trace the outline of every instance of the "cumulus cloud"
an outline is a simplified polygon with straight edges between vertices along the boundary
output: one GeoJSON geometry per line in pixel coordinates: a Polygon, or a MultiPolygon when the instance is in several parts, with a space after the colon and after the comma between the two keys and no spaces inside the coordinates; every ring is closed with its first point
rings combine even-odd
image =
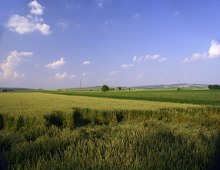
{"type": "Polygon", "coordinates": [[[22,16],[15,14],[17,15],[12,15],[9,19],[6,25],[9,29],[10,30],[16,32],[20,34],[29,33],[33,32],[37,30],[41,32],[42,34],[47,35],[51,33],[50,28],[50,26],[42,22],[42,20],[40,19],[35,18],[35,20],[33,17],[29,16],[26,17],[22,16]]]}
{"type": "Polygon", "coordinates": [[[30,8],[31,8],[30,13],[36,15],[42,15],[43,13],[43,11],[44,7],[35,0],[33,1],[32,1],[28,4],[30,8]]]}
{"type": "Polygon", "coordinates": [[[36,31],[38,31],[44,35],[48,35],[52,32],[49,25],[45,23],[44,22],[43,18],[38,17],[33,15],[41,15],[43,14],[43,8],[37,1],[33,1],[29,3],[29,7],[31,8],[30,12],[31,13],[26,16],[20,16],[19,14],[15,14],[11,16],[6,24],[6,27],[10,30],[20,34],[29,33],[36,31]]]}
{"type": "Polygon", "coordinates": [[[75,75],[70,75],[65,72],[63,73],[56,73],[55,78],[56,79],[72,79],[76,77],[75,75]]]}
{"type": "Polygon", "coordinates": [[[65,64],[65,62],[63,56],[60,60],[54,61],[53,62],[46,65],[47,68],[55,69],[59,68],[65,64]]]}
{"type": "Polygon", "coordinates": [[[155,61],[162,62],[167,61],[167,58],[165,57],[161,57],[160,55],[156,54],[155,55],[151,55],[141,56],[134,56],[133,58],[133,62],[142,62],[151,61],[155,61]]]}
{"type": "Polygon", "coordinates": [[[216,58],[220,57],[220,43],[215,40],[213,40],[212,39],[210,48],[208,52],[209,54],[209,58],[216,58]]]}
{"type": "Polygon", "coordinates": [[[91,64],[91,62],[87,60],[88,61],[85,61],[81,64],[83,65],[87,65],[91,64]]]}
{"type": "Polygon", "coordinates": [[[115,70],[112,71],[108,74],[111,76],[113,76],[119,73],[119,71],[115,70]]]}
{"type": "Polygon", "coordinates": [[[124,64],[123,63],[122,68],[128,68],[133,67],[133,64],[124,64]]]}
{"type": "Polygon", "coordinates": [[[211,45],[208,52],[202,53],[198,53],[200,52],[194,53],[191,57],[187,57],[181,62],[183,63],[187,63],[197,61],[203,59],[210,59],[219,58],[220,56],[220,43],[215,40],[212,40],[211,43],[211,45]]]}
{"type": "Polygon", "coordinates": [[[33,55],[33,53],[31,52],[26,52],[22,51],[24,52],[11,51],[8,56],[6,60],[2,63],[1,62],[0,67],[2,71],[1,73],[0,71],[0,78],[6,79],[9,78],[14,78],[12,79],[20,78],[26,76],[22,73],[20,73],[16,71],[17,66],[21,63],[23,57],[28,57],[33,55]]]}

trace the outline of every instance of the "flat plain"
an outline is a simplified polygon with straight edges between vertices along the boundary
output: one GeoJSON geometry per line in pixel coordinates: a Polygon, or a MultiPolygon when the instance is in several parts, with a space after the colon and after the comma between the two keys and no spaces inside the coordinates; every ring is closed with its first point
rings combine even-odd
{"type": "Polygon", "coordinates": [[[184,90],[180,91],[172,90],[150,90],[130,91],[126,90],[120,91],[119,90],[106,92],[96,91],[62,91],[32,92],[16,92],[0,93],[0,152],[4,160],[2,166],[5,164],[9,169],[125,169],[207,169],[213,166],[220,142],[219,136],[220,130],[220,91],[213,90],[184,90]]]}

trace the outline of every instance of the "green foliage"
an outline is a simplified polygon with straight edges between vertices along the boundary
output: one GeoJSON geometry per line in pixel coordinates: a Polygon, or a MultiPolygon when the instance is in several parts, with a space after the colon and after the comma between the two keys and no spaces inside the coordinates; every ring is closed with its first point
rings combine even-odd
{"type": "Polygon", "coordinates": [[[11,89],[2,89],[2,92],[10,92],[14,90],[11,89]]]}
{"type": "Polygon", "coordinates": [[[56,126],[57,127],[62,128],[64,125],[64,117],[62,112],[58,111],[56,111],[52,112],[52,113],[48,115],[44,115],[44,118],[46,122],[46,126],[49,127],[52,125],[56,126]]]}
{"type": "Polygon", "coordinates": [[[101,89],[102,89],[103,92],[109,91],[109,87],[107,85],[103,85],[101,89]]]}
{"type": "Polygon", "coordinates": [[[213,105],[220,106],[220,90],[216,90],[212,89],[214,90],[179,90],[181,91],[175,90],[142,90],[122,91],[124,90],[118,91],[112,91],[103,94],[102,92],[96,91],[91,92],[89,91],[79,91],[59,92],[61,93],[55,92],[50,92],[48,93],[53,93],[65,95],[76,96],[88,96],[105,98],[122,99],[137,100],[162,102],[179,103],[193,104],[206,105],[213,105]]]}
{"type": "Polygon", "coordinates": [[[211,90],[216,89],[220,89],[220,85],[208,85],[208,88],[211,90]]]}

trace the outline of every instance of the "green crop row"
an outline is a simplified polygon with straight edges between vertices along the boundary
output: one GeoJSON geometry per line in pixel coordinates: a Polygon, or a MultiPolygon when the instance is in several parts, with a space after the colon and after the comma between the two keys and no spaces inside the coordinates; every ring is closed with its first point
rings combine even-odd
{"type": "Polygon", "coordinates": [[[105,98],[124,99],[135,100],[154,101],[166,102],[179,103],[193,104],[206,105],[211,105],[220,106],[220,90],[179,90],[181,91],[173,90],[158,90],[160,91],[152,90],[141,90],[139,91],[111,91],[107,92],[97,91],[48,91],[47,93],[59,94],[64,95],[83,96],[100,97],[105,98]]]}

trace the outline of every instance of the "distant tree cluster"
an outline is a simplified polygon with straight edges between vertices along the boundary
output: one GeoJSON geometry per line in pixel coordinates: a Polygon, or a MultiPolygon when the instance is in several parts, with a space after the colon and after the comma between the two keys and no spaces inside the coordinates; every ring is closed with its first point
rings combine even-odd
{"type": "Polygon", "coordinates": [[[9,92],[13,90],[10,89],[2,89],[2,92],[9,92]]]}
{"type": "Polygon", "coordinates": [[[210,90],[215,89],[220,89],[220,85],[209,85],[208,87],[210,90]]]}

